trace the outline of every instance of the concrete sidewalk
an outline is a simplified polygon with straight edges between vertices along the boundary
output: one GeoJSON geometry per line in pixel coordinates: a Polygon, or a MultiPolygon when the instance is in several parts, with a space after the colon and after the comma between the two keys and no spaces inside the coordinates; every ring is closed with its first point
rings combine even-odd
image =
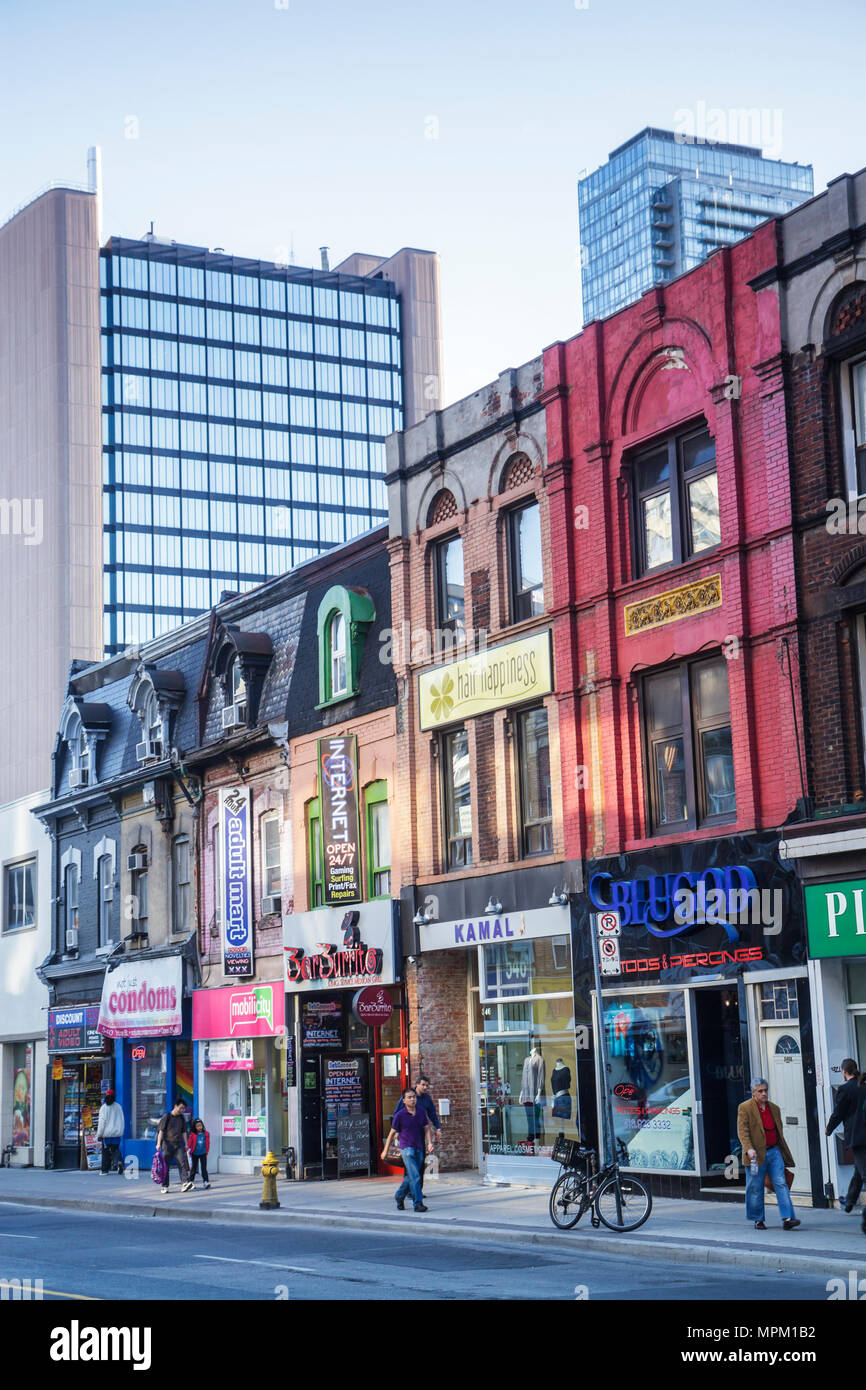
{"type": "MultiPolygon", "coordinates": [[[[784,1273],[795,1272],[866,1278],[866,1238],[861,1229],[861,1209],[847,1216],[840,1210],[798,1209],[802,1227],[782,1232],[776,1206],[767,1204],[767,1231],[756,1232],[738,1203],[655,1198],[650,1219],[632,1235],[592,1229],[588,1214],[573,1231],[557,1231],[548,1214],[548,1191],[539,1188],[485,1185],[475,1172],[426,1179],[427,1214],[397,1211],[393,1201],[395,1178],[346,1179],[324,1183],[278,1180],[279,1211],[261,1211],[262,1179],[216,1173],[210,1189],[181,1193],[175,1169],[169,1194],[163,1196],[146,1171],[133,1180],[115,1175],[30,1169],[1,1169],[0,1204],[8,1202],[141,1217],[177,1217],[253,1225],[308,1224],[392,1232],[397,1226],[424,1229],[438,1238],[471,1239],[480,1243],[539,1246],[563,1252],[627,1253],[677,1264],[726,1265],[784,1273]]],[[[551,1165],[551,1185],[558,1171],[551,1165]]]]}

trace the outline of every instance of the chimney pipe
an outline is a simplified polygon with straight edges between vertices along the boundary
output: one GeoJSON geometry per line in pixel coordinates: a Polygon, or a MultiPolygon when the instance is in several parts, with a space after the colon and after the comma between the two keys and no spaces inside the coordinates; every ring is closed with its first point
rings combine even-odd
{"type": "Polygon", "coordinates": [[[328,253],[329,251],[329,246],[320,246],[321,268],[324,272],[330,270],[328,253]]]}
{"type": "Polygon", "coordinates": [[[98,246],[103,246],[102,191],[102,155],[100,146],[93,146],[88,148],[87,155],[87,178],[88,188],[96,195],[97,207],[97,234],[98,246]]]}

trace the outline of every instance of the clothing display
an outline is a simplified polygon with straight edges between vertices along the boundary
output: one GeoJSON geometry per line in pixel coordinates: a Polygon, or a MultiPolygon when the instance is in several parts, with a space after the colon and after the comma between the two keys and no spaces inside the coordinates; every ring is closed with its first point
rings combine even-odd
{"type": "Polygon", "coordinates": [[[523,1064],[519,1103],[524,1104],[535,1101],[537,1097],[543,1096],[545,1088],[546,1068],[544,1057],[537,1048],[533,1048],[532,1052],[527,1056],[523,1064]]]}
{"type": "Polygon", "coordinates": [[[572,1099],[570,1094],[571,1080],[571,1071],[561,1060],[557,1058],[550,1080],[553,1099],[551,1113],[554,1118],[570,1119],[572,1112],[572,1099]]]}

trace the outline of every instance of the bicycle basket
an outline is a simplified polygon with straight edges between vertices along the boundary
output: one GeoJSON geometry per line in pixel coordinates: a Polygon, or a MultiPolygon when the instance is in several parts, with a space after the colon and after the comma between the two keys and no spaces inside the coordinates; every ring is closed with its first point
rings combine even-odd
{"type": "Polygon", "coordinates": [[[555,1141],[551,1155],[552,1160],[568,1168],[576,1167],[581,1154],[581,1147],[580,1143],[566,1138],[560,1134],[555,1141]]]}

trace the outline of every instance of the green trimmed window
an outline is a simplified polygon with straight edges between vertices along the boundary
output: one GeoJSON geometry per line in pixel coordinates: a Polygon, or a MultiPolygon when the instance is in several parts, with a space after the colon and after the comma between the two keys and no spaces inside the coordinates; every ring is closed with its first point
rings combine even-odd
{"type": "Polygon", "coordinates": [[[307,803],[307,839],[309,890],[309,906],[311,910],[324,905],[324,873],[320,802],[318,797],[307,803]]]}
{"type": "Polygon", "coordinates": [[[391,858],[389,812],[387,789],[387,781],[381,780],[368,785],[365,792],[366,841],[367,853],[367,897],[372,898],[389,897],[391,884],[391,858]]]}
{"type": "Polygon", "coordinates": [[[334,585],[325,595],[318,608],[317,627],[319,669],[319,708],[353,697],[358,693],[363,645],[367,630],[375,618],[375,609],[372,599],[365,591],[334,585]]]}

